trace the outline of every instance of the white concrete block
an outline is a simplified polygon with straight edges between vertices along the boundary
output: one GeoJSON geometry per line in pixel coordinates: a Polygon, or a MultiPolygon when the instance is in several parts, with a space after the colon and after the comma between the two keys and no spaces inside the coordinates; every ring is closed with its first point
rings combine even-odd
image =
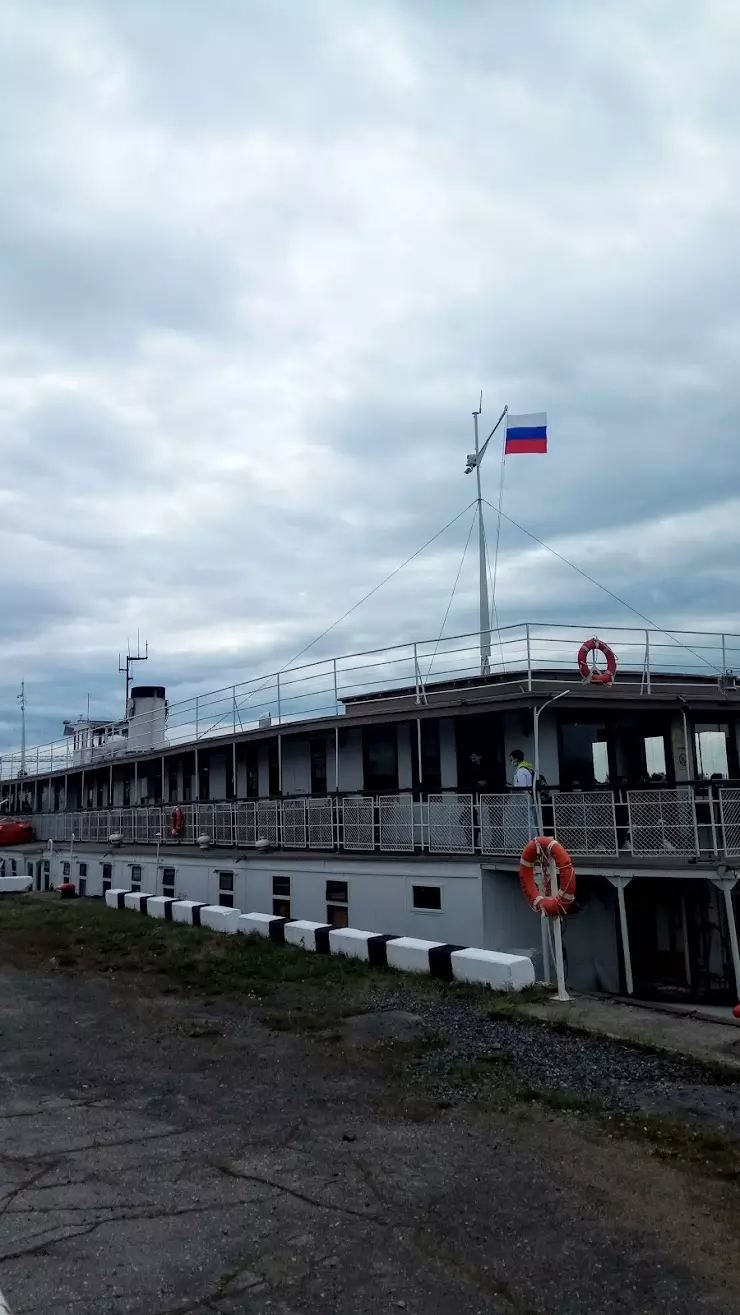
{"type": "Polygon", "coordinates": [[[200,925],[221,932],[235,934],[238,930],[239,920],[242,912],[238,909],[212,905],[206,905],[200,909],[200,925]]]}
{"type": "Polygon", "coordinates": [[[203,906],[202,902],[187,900],[175,901],[172,907],[172,917],[173,921],[193,925],[199,925],[199,916],[200,910],[203,906]]]}
{"type": "Polygon", "coordinates": [[[410,937],[403,937],[388,941],[386,948],[388,966],[401,970],[420,973],[430,973],[429,950],[445,942],[431,942],[410,937]]]}
{"type": "Polygon", "coordinates": [[[152,897],[148,893],[136,891],[128,891],[124,896],[124,907],[139,912],[146,911],[148,900],[152,897]]]}
{"type": "Polygon", "coordinates": [[[116,908],[120,908],[124,907],[124,902],[125,896],[129,893],[128,888],[112,888],[105,892],[105,902],[108,907],[116,908]]]}
{"type": "Polygon", "coordinates": [[[253,934],[258,934],[268,938],[270,934],[270,924],[274,922],[281,922],[282,920],[274,915],[254,912],[240,915],[238,922],[238,932],[248,935],[253,934]]]}
{"type": "Polygon", "coordinates": [[[316,932],[327,930],[327,924],[304,920],[297,920],[286,923],[284,930],[285,943],[310,951],[317,950],[316,932]]]}
{"type": "Polygon", "coordinates": [[[17,876],[0,877],[0,894],[5,893],[24,892],[32,888],[33,878],[31,875],[15,875],[17,876]]]}
{"type": "Polygon", "coordinates": [[[496,990],[520,991],[535,984],[535,973],[531,959],[521,956],[473,948],[465,948],[452,953],[450,957],[454,979],[459,981],[486,984],[496,990]]]}
{"type": "Polygon", "coordinates": [[[147,907],[147,912],[148,916],[156,918],[165,919],[168,915],[168,911],[175,902],[172,897],[158,896],[153,896],[148,900],[147,907]]]}
{"type": "Polygon", "coordinates": [[[330,949],[331,953],[342,954],[346,956],[367,961],[369,957],[368,942],[377,934],[351,928],[343,928],[339,929],[331,929],[329,935],[330,949]]]}

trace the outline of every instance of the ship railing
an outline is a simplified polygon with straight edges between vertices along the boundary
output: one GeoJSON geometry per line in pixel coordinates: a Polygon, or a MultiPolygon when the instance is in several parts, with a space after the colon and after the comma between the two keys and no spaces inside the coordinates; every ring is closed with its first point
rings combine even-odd
{"type": "Polygon", "coordinates": [[[480,695],[489,687],[503,693],[511,687],[537,694],[559,691],[581,683],[576,657],[582,641],[595,635],[611,647],[617,658],[617,682],[627,679],[640,695],[649,695],[659,688],[664,693],[715,682],[723,688],[734,685],[740,666],[740,634],[714,632],[672,631],[611,626],[600,623],[561,624],[526,622],[490,631],[490,653],[482,675],[479,633],[425,640],[317,660],[194,695],[183,689],[183,697],[168,702],[164,740],[161,734],[161,712],[154,710],[150,726],[143,714],[136,718],[136,735],[130,743],[121,740],[118,723],[100,727],[89,763],[69,737],[43,745],[5,751],[0,757],[0,779],[16,781],[29,776],[98,769],[103,765],[165,749],[266,727],[348,714],[401,698],[411,705],[431,703],[452,686],[471,681],[480,695]]]}
{"type": "Polygon", "coordinates": [[[621,856],[646,859],[678,860],[740,857],[740,786],[708,783],[618,790],[547,791],[536,801],[525,792],[470,794],[446,790],[416,801],[410,793],[376,796],[359,794],[181,804],[182,826],[178,836],[172,832],[172,804],[23,815],[32,822],[37,840],[69,844],[108,844],[111,836],[121,837],[121,844],[167,848],[178,844],[301,851],[323,850],[353,853],[518,856],[530,837],[541,831],[558,839],[573,858],[621,856]]]}

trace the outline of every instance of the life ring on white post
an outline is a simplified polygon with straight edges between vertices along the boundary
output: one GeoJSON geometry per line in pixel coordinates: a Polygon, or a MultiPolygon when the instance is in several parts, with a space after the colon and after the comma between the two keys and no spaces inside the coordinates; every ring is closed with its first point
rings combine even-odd
{"type": "Polygon", "coordinates": [[[596,637],[585,640],[578,652],[578,665],[581,676],[585,682],[597,685],[607,686],[613,684],[616,678],[617,664],[616,656],[608,644],[596,637]],[[597,670],[588,660],[594,652],[600,652],[606,659],[606,670],[597,670]]]}
{"type": "Polygon", "coordinates": [[[170,824],[169,828],[171,837],[178,840],[182,834],[184,823],[184,819],[182,810],[178,805],[172,809],[170,820],[170,824]]]}

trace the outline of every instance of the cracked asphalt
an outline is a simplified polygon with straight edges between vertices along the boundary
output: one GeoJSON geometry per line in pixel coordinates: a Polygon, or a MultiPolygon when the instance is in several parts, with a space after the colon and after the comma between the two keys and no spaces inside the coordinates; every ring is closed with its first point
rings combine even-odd
{"type": "Polygon", "coordinates": [[[334,1311],[363,1315],[406,1310],[411,1315],[555,1315],[689,1315],[740,1312],[740,1266],[736,1258],[737,1186],[664,1161],[647,1148],[587,1131],[577,1116],[518,1113],[410,1099],[392,1085],[382,1053],[264,1027],[257,1004],[156,993],[144,978],[81,977],[7,968],[0,972],[0,1282],[14,1315],[309,1315],[334,1311]]]}

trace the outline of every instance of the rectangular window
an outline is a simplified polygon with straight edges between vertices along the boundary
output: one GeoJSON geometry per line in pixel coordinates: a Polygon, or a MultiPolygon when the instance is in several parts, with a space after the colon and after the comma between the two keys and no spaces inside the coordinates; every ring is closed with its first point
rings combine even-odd
{"type": "Polygon", "coordinates": [[[577,790],[590,790],[599,785],[608,783],[610,778],[608,737],[606,725],[602,723],[580,722],[563,720],[560,725],[560,779],[562,787],[577,790]]]}
{"type": "Polygon", "coordinates": [[[102,869],[102,881],[103,893],[104,893],[111,888],[112,880],[112,865],[109,863],[104,863],[102,869]]]}
{"type": "Polygon", "coordinates": [[[234,886],[234,877],[233,872],[220,871],[219,874],[219,889],[223,891],[229,891],[233,892],[234,886]]]}
{"type": "Polygon", "coordinates": [[[268,742],[269,792],[270,796],[276,796],[280,794],[279,748],[277,739],[273,739],[268,742]]]}
{"type": "Polygon", "coordinates": [[[326,738],[312,739],[309,743],[310,767],[310,786],[312,795],[321,795],[327,793],[327,745],[326,738]]]}
{"type": "Polygon", "coordinates": [[[327,923],[334,928],[340,928],[349,926],[348,895],[348,881],[327,880],[326,887],[327,912],[326,917],[327,923]]]}
{"type": "Polygon", "coordinates": [[[131,865],[131,890],[140,890],[141,880],[141,865],[131,865]]]}
{"type": "Polygon", "coordinates": [[[174,898],[176,873],[176,869],[171,867],[165,867],[162,871],[162,892],[165,897],[174,898]]]}
{"type": "Polygon", "coordinates": [[[371,793],[394,792],[398,790],[398,735],[396,725],[382,727],[364,727],[362,732],[363,744],[364,790],[371,793]]]}
{"type": "Polygon", "coordinates": [[[68,861],[64,861],[62,866],[62,870],[63,876],[68,877],[71,871],[70,863],[68,861]]]}
{"type": "Polygon", "coordinates": [[[344,881],[331,880],[327,880],[326,885],[326,900],[335,903],[348,903],[348,882],[344,881]]]}
{"type": "Polygon", "coordinates": [[[696,724],[694,734],[697,777],[704,780],[727,779],[730,775],[731,750],[729,744],[730,734],[728,725],[719,723],[696,724]]]}
{"type": "Polygon", "coordinates": [[[437,886],[419,885],[412,886],[413,896],[413,909],[421,911],[441,911],[442,905],[442,894],[441,887],[437,886]]]}
{"type": "Polygon", "coordinates": [[[259,773],[258,748],[256,744],[248,744],[246,750],[246,798],[251,799],[258,798],[259,794],[259,773]]]}
{"type": "Polygon", "coordinates": [[[233,907],[234,876],[232,871],[221,871],[218,873],[219,879],[219,905],[223,907],[233,907]]]}
{"type": "Polygon", "coordinates": [[[78,866],[79,877],[87,877],[87,863],[81,861],[78,866]]]}
{"type": "Polygon", "coordinates": [[[654,781],[666,781],[666,763],[665,740],[663,735],[644,737],[644,745],[646,772],[649,778],[654,781]]]}
{"type": "Polygon", "coordinates": [[[290,919],[291,915],[291,904],[290,900],[291,888],[291,878],[287,876],[273,876],[273,914],[278,917],[290,919]]]}

